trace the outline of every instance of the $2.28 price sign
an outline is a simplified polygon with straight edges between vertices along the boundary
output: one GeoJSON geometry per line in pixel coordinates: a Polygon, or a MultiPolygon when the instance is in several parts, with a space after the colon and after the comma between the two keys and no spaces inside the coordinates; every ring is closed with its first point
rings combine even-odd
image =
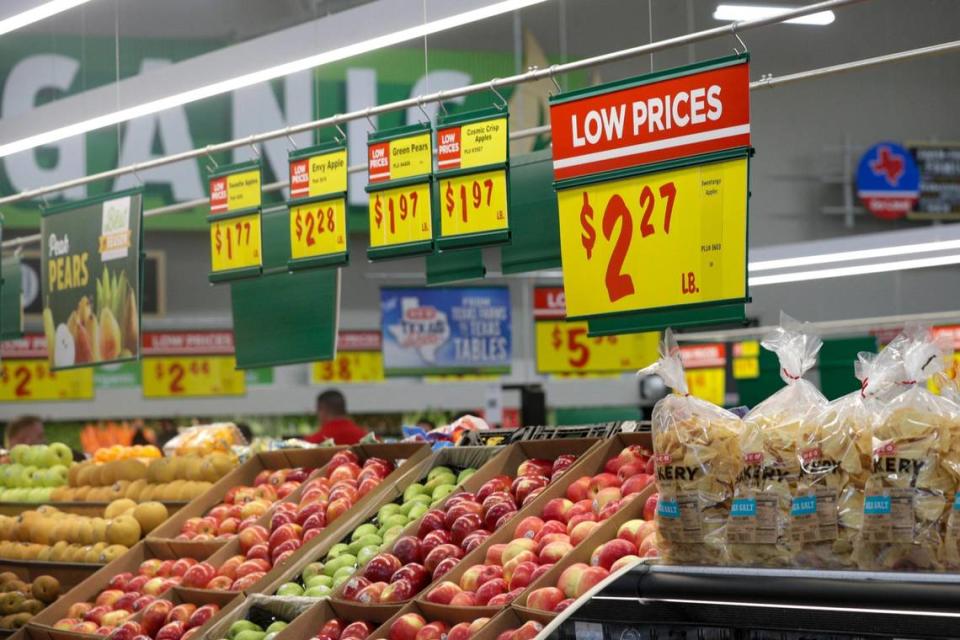
{"type": "Polygon", "coordinates": [[[260,213],[212,221],[210,228],[211,254],[212,271],[217,272],[258,266],[262,263],[260,213]]]}
{"type": "Polygon", "coordinates": [[[742,158],[564,189],[558,195],[567,315],[572,318],[745,298],[747,177],[747,160],[742,158]]]}
{"type": "Polygon", "coordinates": [[[431,195],[429,182],[401,187],[397,187],[371,193],[369,199],[370,238],[372,247],[396,245],[428,240],[432,239],[432,220],[431,195]]]}
{"type": "Polygon", "coordinates": [[[500,230],[508,228],[506,172],[503,169],[440,179],[440,191],[443,198],[441,222],[441,235],[446,237],[466,234],[500,230]]]}
{"type": "Polygon", "coordinates": [[[344,253],[346,249],[345,219],[345,208],[343,198],[292,206],[289,213],[290,223],[291,257],[296,259],[344,253]]]}
{"type": "Polygon", "coordinates": [[[243,395],[245,391],[245,377],[243,372],[236,370],[235,356],[189,356],[187,357],[151,357],[143,359],[143,389],[145,397],[160,398],[232,395],[243,395]]]}
{"type": "Polygon", "coordinates": [[[89,368],[53,372],[45,359],[29,360],[7,360],[0,365],[0,401],[8,402],[17,401],[33,401],[79,399],[92,399],[94,394],[93,370],[89,368]]]}
{"type": "Polygon", "coordinates": [[[541,373],[571,373],[580,372],[603,373],[633,370],[641,368],[656,359],[658,336],[657,332],[588,338],[588,324],[584,321],[554,321],[542,320],[536,322],[537,370],[541,373]]]}

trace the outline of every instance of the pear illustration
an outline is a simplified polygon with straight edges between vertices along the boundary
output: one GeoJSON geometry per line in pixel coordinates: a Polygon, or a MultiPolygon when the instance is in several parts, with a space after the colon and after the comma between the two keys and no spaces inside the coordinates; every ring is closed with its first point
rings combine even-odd
{"type": "Polygon", "coordinates": [[[48,307],[44,307],[42,314],[44,331],[46,341],[48,357],[53,360],[55,352],[56,332],[55,323],[53,317],[52,310],[48,307]]]}
{"type": "Polygon", "coordinates": [[[99,354],[102,360],[113,360],[119,357],[122,348],[120,327],[112,311],[108,308],[103,308],[100,314],[99,337],[99,354]]]}
{"type": "Polygon", "coordinates": [[[122,344],[124,349],[132,352],[136,351],[139,340],[139,317],[135,292],[128,283],[122,309],[122,344]]]}

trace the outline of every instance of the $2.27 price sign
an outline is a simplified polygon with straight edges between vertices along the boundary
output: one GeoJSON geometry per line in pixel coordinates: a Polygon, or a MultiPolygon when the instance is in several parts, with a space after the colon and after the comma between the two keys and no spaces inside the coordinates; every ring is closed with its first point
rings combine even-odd
{"type": "Polygon", "coordinates": [[[345,208],[343,198],[290,206],[290,217],[291,258],[296,259],[344,253],[346,249],[345,219],[345,208]]]}
{"type": "Polygon", "coordinates": [[[94,394],[93,369],[89,368],[52,372],[46,359],[9,360],[0,365],[0,401],[6,402],[19,401],[40,401],[78,399],[92,399],[94,394]]]}
{"type": "Polygon", "coordinates": [[[260,266],[262,261],[260,213],[246,215],[212,221],[210,231],[212,272],[218,272],[260,266]]]}
{"type": "Polygon", "coordinates": [[[401,187],[397,187],[371,193],[369,197],[369,210],[371,246],[375,247],[404,244],[432,239],[432,215],[430,186],[428,182],[401,187]]]}
{"type": "Polygon", "coordinates": [[[606,373],[639,369],[656,359],[658,336],[657,332],[588,338],[588,324],[584,321],[553,321],[541,320],[536,322],[537,370],[541,373],[606,373]]]}
{"type": "Polygon", "coordinates": [[[440,191],[443,196],[443,214],[441,218],[441,233],[443,237],[507,229],[509,225],[507,211],[507,184],[505,169],[483,172],[440,179],[440,191]]]}
{"type": "Polygon", "coordinates": [[[181,356],[179,357],[150,357],[144,359],[142,374],[144,396],[154,398],[243,395],[245,391],[245,377],[243,372],[236,370],[236,362],[234,356],[181,356]]]}
{"type": "Polygon", "coordinates": [[[746,253],[747,159],[741,158],[570,188],[558,192],[562,255],[567,316],[573,318],[745,298],[746,253]]]}

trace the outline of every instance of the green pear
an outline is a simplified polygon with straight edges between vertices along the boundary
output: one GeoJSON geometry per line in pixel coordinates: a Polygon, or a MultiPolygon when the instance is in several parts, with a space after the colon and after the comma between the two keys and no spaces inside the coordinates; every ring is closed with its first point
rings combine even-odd
{"type": "Polygon", "coordinates": [[[460,472],[457,476],[456,484],[460,484],[476,473],[477,470],[473,468],[466,468],[460,472]]]}
{"type": "Polygon", "coordinates": [[[408,515],[410,521],[415,521],[419,519],[429,510],[429,506],[421,503],[416,503],[410,511],[408,515]]]}
{"type": "Polygon", "coordinates": [[[372,534],[376,534],[377,530],[376,525],[369,523],[365,523],[357,527],[353,532],[351,536],[351,541],[356,541],[362,537],[366,535],[372,534]]]}
{"type": "Polygon", "coordinates": [[[318,586],[325,586],[332,587],[334,580],[332,576],[322,575],[316,575],[305,581],[305,586],[307,589],[318,586]]]}
{"type": "Polygon", "coordinates": [[[432,495],[432,499],[436,502],[441,501],[452,493],[456,489],[455,485],[451,484],[439,485],[433,492],[432,495]]]}
{"type": "Polygon", "coordinates": [[[439,475],[454,475],[454,472],[449,467],[443,466],[438,466],[433,468],[428,472],[427,477],[428,481],[433,479],[439,475]]]}
{"type": "Polygon", "coordinates": [[[384,505],[378,510],[377,517],[378,521],[382,521],[383,519],[401,511],[403,507],[396,503],[389,503],[384,505]]]}
{"type": "Polygon", "coordinates": [[[294,582],[288,582],[280,586],[276,592],[278,596],[300,596],[304,594],[304,589],[301,585],[294,582]]]}
{"type": "Polygon", "coordinates": [[[327,555],[327,558],[335,558],[341,554],[347,552],[348,544],[344,543],[336,543],[330,550],[327,555]]]}
{"type": "Polygon", "coordinates": [[[278,633],[288,626],[288,622],[281,620],[276,620],[268,626],[265,630],[267,634],[274,633],[278,633]]]}
{"type": "Polygon", "coordinates": [[[456,476],[451,473],[437,476],[425,483],[424,488],[432,494],[433,494],[438,487],[448,485],[452,486],[456,484],[456,476]]]}
{"type": "Polygon", "coordinates": [[[228,638],[234,638],[241,632],[251,630],[262,632],[262,628],[249,620],[241,619],[243,620],[238,620],[232,623],[229,628],[227,634],[228,638]]]}
{"type": "Polygon", "coordinates": [[[324,564],[321,562],[314,562],[307,565],[302,572],[301,576],[305,584],[315,577],[322,574],[324,564]]]}
{"type": "Polygon", "coordinates": [[[373,557],[379,553],[380,545],[373,546],[367,546],[362,548],[358,553],[357,558],[359,565],[363,566],[373,557]]]}
{"type": "Polygon", "coordinates": [[[407,487],[404,491],[403,496],[403,501],[407,502],[417,495],[423,495],[429,493],[422,484],[418,483],[413,483],[407,487]]]}
{"type": "Polygon", "coordinates": [[[333,590],[330,586],[323,585],[319,585],[307,589],[303,595],[307,597],[319,598],[328,597],[332,594],[333,590]]]}
{"type": "Polygon", "coordinates": [[[382,523],[380,529],[385,531],[395,526],[406,526],[410,521],[408,517],[402,514],[395,514],[385,519],[382,523]]]}

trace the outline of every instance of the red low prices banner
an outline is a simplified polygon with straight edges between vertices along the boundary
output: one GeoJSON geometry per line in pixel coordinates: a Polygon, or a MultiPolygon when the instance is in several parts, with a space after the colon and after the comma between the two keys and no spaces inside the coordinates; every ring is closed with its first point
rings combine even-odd
{"type": "Polygon", "coordinates": [[[745,62],[673,78],[671,73],[683,73],[681,69],[660,77],[654,76],[643,84],[588,97],[571,96],[570,100],[562,100],[551,105],[551,122],[555,179],[561,180],[750,145],[749,94],[749,64],[745,62]]]}

